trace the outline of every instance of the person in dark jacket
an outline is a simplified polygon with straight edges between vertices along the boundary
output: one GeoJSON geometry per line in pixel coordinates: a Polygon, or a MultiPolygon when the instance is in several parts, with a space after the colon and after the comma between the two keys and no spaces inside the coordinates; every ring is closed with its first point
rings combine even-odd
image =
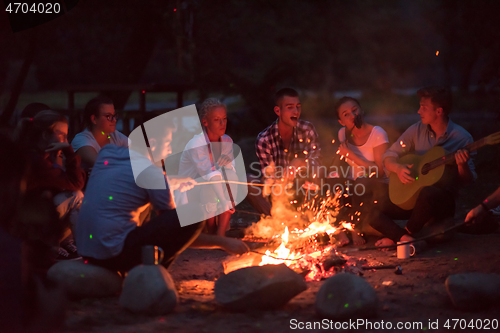
{"type": "Polygon", "coordinates": [[[83,194],[81,190],[85,183],[85,173],[80,164],[80,157],[75,154],[67,139],[68,129],[68,122],[65,116],[50,110],[38,112],[33,118],[21,120],[16,134],[17,140],[29,157],[32,170],[27,182],[27,192],[30,196],[47,198],[53,201],[59,215],[59,219],[65,228],[62,244],[58,251],[59,259],[70,259],[79,257],[70,234],[75,225],[80,206],[83,200],[83,194]]]}

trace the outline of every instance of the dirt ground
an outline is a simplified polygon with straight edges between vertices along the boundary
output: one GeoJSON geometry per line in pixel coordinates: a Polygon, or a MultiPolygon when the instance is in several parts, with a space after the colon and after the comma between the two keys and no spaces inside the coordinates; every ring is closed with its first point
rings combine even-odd
{"type": "MultiPolygon", "coordinates": [[[[99,299],[88,299],[70,302],[67,313],[64,332],[257,332],[277,332],[300,331],[292,329],[291,320],[295,319],[300,322],[322,321],[315,313],[315,296],[323,282],[307,282],[308,289],[294,298],[283,309],[272,311],[261,311],[242,313],[232,313],[222,308],[216,303],[213,292],[214,282],[223,272],[222,262],[228,255],[220,250],[202,250],[188,249],[177,259],[170,272],[176,283],[179,292],[180,302],[173,313],[163,316],[152,317],[134,314],[120,308],[118,304],[118,297],[99,299]]],[[[426,251],[406,260],[397,259],[394,251],[383,252],[377,250],[349,253],[352,257],[373,259],[389,265],[402,265],[403,275],[396,275],[393,270],[364,271],[364,277],[376,290],[379,300],[378,316],[369,320],[374,321],[409,322],[422,322],[424,328],[428,326],[429,320],[438,320],[440,331],[450,331],[442,327],[448,319],[466,319],[468,323],[472,319],[500,319],[500,307],[478,312],[468,312],[454,309],[446,292],[444,282],[450,274],[469,272],[500,273],[500,258],[498,254],[500,237],[499,233],[484,235],[471,235],[458,233],[450,242],[429,247],[426,251]]],[[[372,246],[376,238],[370,238],[368,244],[372,246]]],[[[403,331],[416,332],[422,331],[417,328],[403,331]]]]}
{"type": "MultiPolygon", "coordinates": [[[[187,249],[169,270],[178,288],[180,301],[173,313],[165,316],[152,317],[134,314],[120,308],[118,304],[118,297],[72,301],[68,306],[64,332],[272,332],[307,331],[294,328],[290,321],[304,322],[321,321],[314,311],[315,296],[323,282],[307,282],[308,289],[297,296],[281,309],[273,311],[262,311],[242,313],[232,313],[220,307],[215,301],[213,290],[214,282],[223,272],[222,262],[228,255],[220,250],[199,250],[187,249]]],[[[500,306],[479,312],[471,312],[454,309],[447,294],[444,283],[448,275],[465,272],[500,273],[500,232],[485,235],[472,235],[459,233],[449,242],[428,247],[425,251],[408,260],[397,260],[394,251],[384,252],[376,250],[350,253],[352,257],[373,259],[389,265],[400,264],[404,275],[396,275],[393,270],[364,271],[364,277],[376,290],[379,301],[378,316],[369,320],[376,322],[408,323],[422,322],[422,329],[391,330],[407,332],[437,331],[427,327],[430,319],[433,323],[438,319],[439,332],[456,332],[479,331],[475,329],[445,329],[446,320],[465,319],[469,323],[471,319],[500,319],[500,306]]],[[[464,219],[466,213],[500,185],[498,170],[500,169],[500,145],[486,147],[479,151],[475,161],[478,180],[465,188],[457,203],[456,222],[464,219]]],[[[475,123],[468,119],[467,128],[476,139],[498,130],[498,123],[482,121],[475,123]]],[[[236,212],[232,219],[232,226],[241,228],[258,220],[258,216],[236,212]]],[[[241,211],[251,211],[250,207],[243,202],[236,208],[241,211]]],[[[377,238],[370,237],[367,246],[373,245],[377,238]]],[[[368,331],[360,328],[354,332],[368,331]]]]}

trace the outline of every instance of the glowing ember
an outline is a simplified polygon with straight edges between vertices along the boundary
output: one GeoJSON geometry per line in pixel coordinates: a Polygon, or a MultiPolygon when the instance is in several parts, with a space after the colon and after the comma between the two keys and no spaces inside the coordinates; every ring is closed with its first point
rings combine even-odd
{"type": "MultiPolygon", "coordinates": [[[[349,197],[347,193],[342,193],[340,189],[333,191],[328,191],[320,196],[318,192],[319,185],[307,182],[302,185],[303,197],[297,197],[283,196],[273,199],[273,208],[272,217],[263,218],[257,223],[248,228],[246,232],[247,236],[268,239],[267,248],[242,257],[239,261],[235,259],[225,266],[225,272],[245,267],[257,265],[261,266],[271,264],[284,264],[304,276],[308,280],[320,280],[328,277],[341,270],[350,269],[343,265],[348,261],[336,252],[335,240],[333,236],[343,230],[349,230],[354,232],[354,216],[358,222],[360,214],[359,210],[351,216],[350,222],[336,220],[340,207],[340,200],[342,196],[349,197]],[[298,208],[296,205],[302,203],[298,208]]],[[[349,203],[345,207],[352,207],[349,203]]],[[[313,178],[318,176],[314,173],[313,178]]]]}
{"type": "Polygon", "coordinates": [[[354,231],[354,225],[352,223],[344,222],[343,221],[342,226],[346,229],[347,229],[351,231],[354,231]]]}

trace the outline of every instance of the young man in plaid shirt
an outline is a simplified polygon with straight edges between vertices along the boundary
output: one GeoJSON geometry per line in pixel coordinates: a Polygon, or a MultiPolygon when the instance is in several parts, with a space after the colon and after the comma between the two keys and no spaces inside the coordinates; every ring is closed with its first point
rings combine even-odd
{"type": "MultiPolygon", "coordinates": [[[[255,183],[261,180],[271,185],[287,177],[290,172],[295,173],[296,168],[303,166],[319,166],[320,149],[317,132],[312,124],[300,119],[301,109],[301,104],[296,90],[289,88],[283,88],[276,92],[274,111],[279,118],[257,136],[256,144],[256,151],[261,167],[260,177],[250,176],[248,181],[255,183]]],[[[254,186],[249,186],[249,194],[247,198],[255,209],[263,214],[270,215],[271,207],[270,203],[263,197],[261,188],[254,186]]]]}

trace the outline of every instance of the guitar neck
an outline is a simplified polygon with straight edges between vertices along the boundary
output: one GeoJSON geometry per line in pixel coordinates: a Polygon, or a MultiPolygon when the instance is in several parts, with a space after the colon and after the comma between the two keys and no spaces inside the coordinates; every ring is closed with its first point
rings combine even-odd
{"type": "MultiPolygon", "coordinates": [[[[428,163],[427,171],[429,171],[442,165],[451,163],[455,161],[455,155],[458,150],[457,151],[450,153],[447,154],[441,158],[440,158],[428,163]]],[[[480,148],[484,146],[486,144],[485,141],[486,138],[483,138],[470,144],[462,148],[460,148],[470,152],[475,151],[480,148]]]]}

